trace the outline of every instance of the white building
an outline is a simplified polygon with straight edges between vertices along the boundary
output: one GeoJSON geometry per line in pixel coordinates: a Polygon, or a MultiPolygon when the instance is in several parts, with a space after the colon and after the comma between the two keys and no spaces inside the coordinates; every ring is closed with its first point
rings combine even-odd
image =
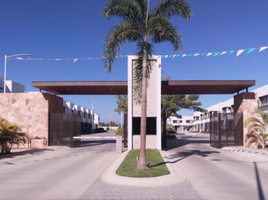
{"type": "Polygon", "coordinates": [[[84,133],[91,133],[93,128],[93,133],[95,129],[98,128],[98,123],[99,125],[100,118],[99,114],[95,113],[95,111],[93,115],[93,111],[75,104],[71,103],[72,102],[63,101],[63,113],[71,113],[75,114],[80,115],[81,119],[81,132],[84,133]]]}
{"type": "MultiPolygon", "coordinates": [[[[6,93],[24,93],[25,91],[25,86],[19,83],[15,82],[11,80],[6,80],[6,93]]],[[[4,93],[4,78],[2,77],[0,77],[0,93],[4,93]]]]}
{"type": "Polygon", "coordinates": [[[171,124],[175,130],[175,131],[180,132],[185,132],[194,131],[193,116],[184,116],[181,118],[179,118],[172,116],[171,117],[167,119],[167,124],[171,124]]]}
{"type": "MultiPolygon", "coordinates": [[[[234,111],[234,100],[233,98],[226,101],[218,103],[206,108],[207,112],[208,113],[196,112],[192,115],[194,116],[182,116],[182,118],[171,117],[167,120],[167,124],[171,124],[176,131],[179,132],[184,131],[182,132],[189,131],[210,131],[209,129],[210,119],[210,115],[213,113],[233,113],[234,111]]],[[[250,92],[254,92],[257,93],[258,99],[258,107],[264,111],[268,111],[268,85],[264,86],[256,89],[250,92]]]]}

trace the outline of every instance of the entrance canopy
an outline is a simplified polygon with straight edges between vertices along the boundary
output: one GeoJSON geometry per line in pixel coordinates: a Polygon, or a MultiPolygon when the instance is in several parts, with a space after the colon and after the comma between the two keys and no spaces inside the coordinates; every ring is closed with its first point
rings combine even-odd
{"type": "MultiPolygon", "coordinates": [[[[41,90],[43,90],[54,94],[61,95],[73,94],[74,95],[127,95],[128,87],[128,81],[67,81],[65,82],[32,82],[32,86],[41,90]]],[[[250,87],[255,85],[255,80],[210,80],[208,81],[202,80],[198,81],[162,81],[161,94],[233,94],[249,88],[250,87]]]]}

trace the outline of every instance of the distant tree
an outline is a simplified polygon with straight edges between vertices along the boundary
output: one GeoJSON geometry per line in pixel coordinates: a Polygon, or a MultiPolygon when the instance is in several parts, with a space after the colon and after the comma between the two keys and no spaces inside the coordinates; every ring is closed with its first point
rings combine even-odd
{"type": "Polygon", "coordinates": [[[188,95],[180,94],[178,95],[162,95],[161,98],[161,107],[162,113],[165,113],[167,118],[171,117],[169,116],[182,117],[176,113],[182,109],[186,109],[196,111],[204,112],[207,111],[199,106],[202,106],[202,103],[198,101],[199,97],[199,95],[188,95]]]}
{"type": "Polygon", "coordinates": [[[116,122],[110,121],[108,124],[108,125],[113,126],[118,126],[118,124],[114,123],[116,122]]]}
{"type": "Polygon", "coordinates": [[[100,121],[99,126],[108,126],[108,125],[102,122],[101,123],[100,121]]]}
{"type": "Polygon", "coordinates": [[[123,113],[121,112],[127,113],[128,109],[128,96],[126,95],[119,95],[115,96],[116,98],[117,108],[113,110],[119,114],[123,113]]]}
{"type": "MultiPolygon", "coordinates": [[[[186,109],[194,111],[206,112],[207,111],[199,106],[202,106],[202,103],[198,101],[198,100],[200,96],[198,95],[190,94],[192,95],[179,94],[175,94],[177,95],[162,95],[161,98],[161,111],[166,114],[166,118],[168,118],[171,116],[180,117],[178,118],[182,117],[176,113],[182,109],[186,109]]],[[[161,79],[164,81],[168,81],[172,78],[170,77],[165,77],[161,79]]]]}

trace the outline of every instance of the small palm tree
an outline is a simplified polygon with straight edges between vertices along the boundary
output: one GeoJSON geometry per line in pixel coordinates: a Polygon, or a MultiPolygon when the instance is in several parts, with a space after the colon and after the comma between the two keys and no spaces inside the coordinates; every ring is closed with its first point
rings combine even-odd
{"type": "MultiPolygon", "coordinates": [[[[146,102],[147,82],[150,76],[151,66],[151,61],[150,59],[153,54],[153,43],[170,42],[173,46],[175,50],[182,50],[181,33],[171,23],[170,18],[177,15],[182,17],[188,21],[192,13],[191,12],[189,4],[186,0],[160,0],[158,4],[149,12],[149,0],[108,0],[103,9],[102,16],[106,17],[106,19],[117,16],[123,19],[120,23],[113,25],[105,40],[105,45],[103,53],[103,58],[104,66],[110,73],[116,62],[116,58],[123,45],[134,41],[137,45],[137,55],[138,57],[134,74],[134,84],[138,86],[137,88],[141,92],[141,130],[140,155],[136,170],[148,170],[145,154],[146,134],[146,110],[147,106],[146,102]]],[[[140,98],[140,92],[137,94],[140,98]]]]}
{"type": "Polygon", "coordinates": [[[17,145],[27,143],[28,137],[26,133],[19,132],[21,131],[21,129],[18,125],[14,124],[13,124],[2,118],[0,120],[0,144],[2,147],[2,153],[10,153],[11,150],[13,145],[15,144],[17,145]]]}
{"type": "Polygon", "coordinates": [[[245,123],[245,127],[248,127],[248,131],[250,132],[256,130],[258,131],[258,136],[257,138],[260,143],[261,143],[263,150],[265,147],[266,141],[268,141],[268,135],[267,131],[268,125],[268,113],[266,113],[262,110],[257,108],[253,114],[257,114],[259,116],[257,117],[251,117],[247,119],[246,119],[245,123]]]}

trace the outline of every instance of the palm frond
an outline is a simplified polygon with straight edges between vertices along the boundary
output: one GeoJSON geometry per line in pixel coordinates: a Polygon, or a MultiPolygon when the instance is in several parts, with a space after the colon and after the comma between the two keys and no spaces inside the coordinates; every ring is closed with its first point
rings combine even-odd
{"type": "Polygon", "coordinates": [[[150,39],[151,39],[153,43],[169,42],[172,44],[175,51],[178,50],[182,50],[182,38],[181,34],[177,29],[177,27],[174,27],[169,20],[166,19],[158,16],[151,16],[148,22],[148,31],[150,35],[150,39]]]}
{"type": "Polygon", "coordinates": [[[141,7],[143,0],[138,1],[130,0],[111,0],[107,2],[106,2],[103,9],[102,16],[108,19],[111,17],[116,17],[114,16],[120,17],[124,20],[134,21],[141,24],[142,20],[140,17],[142,12],[141,7]]]}
{"type": "Polygon", "coordinates": [[[128,21],[123,21],[118,24],[116,24],[112,27],[105,40],[105,46],[102,54],[103,56],[103,60],[105,69],[109,69],[108,70],[110,74],[112,68],[114,67],[116,60],[116,55],[117,57],[119,51],[121,50],[122,46],[129,42],[137,41],[138,39],[142,37],[142,35],[139,29],[135,23],[132,23],[128,21]]]}
{"type": "Polygon", "coordinates": [[[168,19],[172,18],[170,17],[173,16],[180,16],[184,18],[184,19],[188,21],[192,15],[193,14],[190,8],[190,5],[188,1],[184,0],[166,0],[164,1],[160,1],[160,3],[156,4],[155,10],[153,12],[154,15],[156,15],[164,17],[168,19]]]}
{"type": "Polygon", "coordinates": [[[153,45],[147,42],[142,41],[138,41],[140,42],[137,42],[137,51],[138,49],[137,55],[138,57],[135,63],[135,69],[133,74],[134,86],[134,99],[136,103],[140,103],[142,87],[142,77],[143,71],[142,73],[143,63],[143,57],[146,56],[147,56],[147,65],[146,69],[147,85],[148,87],[148,81],[150,78],[153,62],[156,62],[152,59],[153,53],[153,45]]]}
{"type": "Polygon", "coordinates": [[[258,118],[254,117],[249,117],[251,118],[247,118],[244,123],[245,125],[246,128],[250,123],[262,124],[262,123],[258,118]]]}

